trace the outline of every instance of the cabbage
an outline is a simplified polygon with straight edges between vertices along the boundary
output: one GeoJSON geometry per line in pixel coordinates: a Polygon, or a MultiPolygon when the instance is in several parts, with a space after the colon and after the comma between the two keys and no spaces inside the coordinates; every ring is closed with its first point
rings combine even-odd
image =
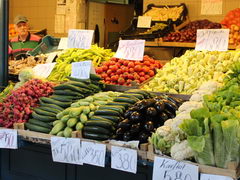
{"type": "Polygon", "coordinates": [[[20,82],[27,82],[29,80],[34,78],[34,73],[32,68],[30,67],[26,67],[28,68],[24,68],[24,69],[20,71],[18,78],[20,82]]]}

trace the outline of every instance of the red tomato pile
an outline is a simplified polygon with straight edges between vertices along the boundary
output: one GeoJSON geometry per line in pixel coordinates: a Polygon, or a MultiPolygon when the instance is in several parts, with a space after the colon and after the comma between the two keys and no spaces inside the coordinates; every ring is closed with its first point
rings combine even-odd
{"type": "Polygon", "coordinates": [[[14,123],[19,123],[26,122],[29,118],[29,117],[32,112],[32,108],[36,107],[38,104],[39,98],[45,96],[49,96],[53,91],[53,84],[49,82],[43,82],[42,80],[34,79],[27,82],[21,87],[15,90],[9,95],[4,99],[3,103],[0,103],[0,125],[7,128],[12,127],[14,123]]]}
{"type": "Polygon", "coordinates": [[[103,82],[107,84],[122,85],[128,86],[132,86],[133,82],[139,84],[147,80],[155,75],[157,69],[161,68],[162,66],[160,62],[149,57],[149,56],[145,55],[143,61],[136,61],[126,60],[115,58],[113,58],[109,61],[104,62],[101,67],[96,68],[96,73],[100,75],[103,79],[103,82]]]}
{"type": "Polygon", "coordinates": [[[231,25],[235,25],[240,26],[240,17],[239,19],[240,15],[240,8],[237,8],[233,10],[228,12],[224,19],[222,20],[221,24],[222,24],[228,28],[232,27],[231,26],[231,25]]]}

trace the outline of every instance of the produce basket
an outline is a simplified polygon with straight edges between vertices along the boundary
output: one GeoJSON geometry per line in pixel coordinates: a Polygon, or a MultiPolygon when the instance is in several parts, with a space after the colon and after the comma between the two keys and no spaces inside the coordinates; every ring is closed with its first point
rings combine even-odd
{"type": "Polygon", "coordinates": [[[51,36],[48,35],[43,38],[41,43],[34,49],[33,50],[28,52],[27,54],[33,56],[35,56],[39,54],[44,54],[49,53],[53,51],[57,50],[58,45],[60,41],[60,38],[55,38],[51,36]]]}

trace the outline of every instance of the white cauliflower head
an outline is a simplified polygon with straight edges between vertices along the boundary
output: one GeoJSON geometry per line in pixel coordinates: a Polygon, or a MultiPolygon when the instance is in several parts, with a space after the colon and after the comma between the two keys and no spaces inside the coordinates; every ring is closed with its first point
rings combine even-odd
{"type": "Polygon", "coordinates": [[[188,159],[193,157],[194,156],[194,152],[189,146],[187,140],[185,140],[179,143],[176,143],[172,146],[170,151],[171,153],[171,158],[172,156],[175,160],[180,161],[188,159]]]}

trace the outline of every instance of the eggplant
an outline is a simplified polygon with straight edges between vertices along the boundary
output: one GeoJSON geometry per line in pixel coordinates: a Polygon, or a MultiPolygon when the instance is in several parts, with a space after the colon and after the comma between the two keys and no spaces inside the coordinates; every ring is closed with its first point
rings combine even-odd
{"type": "Polygon", "coordinates": [[[145,99],[140,101],[136,103],[135,103],[134,107],[137,107],[138,112],[139,111],[143,111],[154,104],[155,104],[156,101],[153,99],[145,99]]]}
{"type": "Polygon", "coordinates": [[[161,100],[166,99],[162,96],[157,96],[153,98],[154,100],[158,102],[159,101],[163,101],[161,100]]]}
{"type": "Polygon", "coordinates": [[[166,98],[177,106],[179,107],[179,105],[180,107],[183,102],[183,100],[182,99],[170,96],[169,96],[166,98]]]}
{"type": "Polygon", "coordinates": [[[153,131],[155,126],[153,122],[151,121],[147,121],[144,125],[144,129],[149,132],[152,132],[153,131]]]}
{"type": "Polygon", "coordinates": [[[123,141],[129,141],[133,139],[133,137],[131,133],[129,132],[125,132],[123,135],[123,141]]]}
{"type": "Polygon", "coordinates": [[[134,122],[139,122],[143,120],[143,115],[140,113],[136,111],[134,111],[130,116],[130,120],[134,122]]]}
{"type": "Polygon", "coordinates": [[[129,130],[131,126],[131,121],[128,119],[124,119],[124,120],[118,123],[118,128],[120,128],[124,130],[129,130]]]}
{"type": "Polygon", "coordinates": [[[141,143],[147,143],[148,141],[148,139],[151,134],[147,133],[149,132],[142,131],[144,132],[140,132],[139,137],[140,144],[141,143]]]}
{"type": "Polygon", "coordinates": [[[124,139],[123,138],[123,136],[125,132],[126,131],[121,128],[118,128],[116,131],[116,135],[115,139],[120,140],[124,139]]]}
{"type": "Polygon", "coordinates": [[[163,101],[159,101],[157,102],[156,102],[154,106],[156,109],[158,113],[164,112],[162,111],[165,109],[165,105],[163,101]]]}
{"type": "Polygon", "coordinates": [[[168,119],[169,119],[168,115],[164,112],[162,112],[159,117],[160,118],[162,122],[164,122],[168,119]]]}
{"type": "Polygon", "coordinates": [[[174,113],[173,113],[169,111],[166,109],[165,108],[164,112],[168,117],[168,119],[171,119],[175,117],[176,115],[175,111],[174,113]]]}
{"type": "Polygon", "coordinates": [[[134,124],[131,126],[130,133],[136,135],[140,132],[141,128],[141,123],[136,123],[138,124],[134,124]]]}
{"type": "Polygon", "coordinates": [[[146,111],[146,114],[152,117],[156,116],[157,114],[157,110],[153,107],[148,107],[146,111]]]}
{"type": "Polygon", "coordinates": [[[130,116],[134,111],[128,110],[124,113],[124,118],[129,118],[130,116]]]}
{"type": "Polygon", "coordinates": [[[163,101],[165,105],[165,109],[166,109],[171,112],[172,112],[172,113],[177,111],[178,107],[178,106],[175,105],[175,104],[168,100],[163,100],[163,101]]]}

